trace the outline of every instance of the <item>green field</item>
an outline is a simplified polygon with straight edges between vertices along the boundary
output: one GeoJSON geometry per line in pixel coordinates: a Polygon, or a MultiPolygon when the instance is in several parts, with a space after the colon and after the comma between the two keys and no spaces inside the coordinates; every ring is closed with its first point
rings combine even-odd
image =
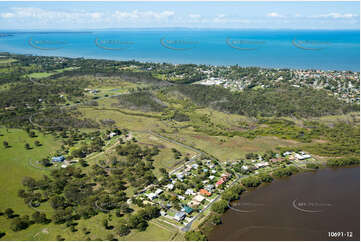
{"type": "Polygon", "coordinates": [[[49,72],[36,72],[26,75],[29,77],[37,79],[46,78],[51,76],[55,74],[61,73],[65,71],[76,69],[77,68],[71,67],[66,68],[57,70],[56,70],[49,72]]]}
{"type": "MultiPolygon", "coordinates": [[[[42,170],[34,168],[29,165],[29,161],[35,161],[49,155],[49,153],[53,152],[60,146],[60,142],[49,135],[46,136],[36,131],[38,137],[32,138],[31,139],[25,131],[16,129],[9,129],[8,132],[5,128],[1,128],[0,132],[3,136],[0,136],[0,169],[3,173],[0,177],[0,188],[2,192],[2,196],[0,198],[0,210],[2,211],[7,208],[12,208],[16,214],[24,215],[27,214],[29,215],[34,212],[32,209],[25,205],[23,199],[17,196],[18,190],[22,188],[22,180],[24,176],[28,176],[38,178],[47,173],[42,170]],[[33,149],[27,151],[24,146],[28,142],[33,149]],[[43,145],[39,147],[35,147],[34,142],[36,139],[43,145]],[[3,141],[7,141],[11,147],[9,148],[4,148],[3,141]]],[[[16,240],[19,235],[14,233],[10,229],[6,229],[7,234],[3,239],[16,240]]],[[[36,226],[32,226],[28,229],[20,233],[27,233],[30,235],[20,238],[31,240],[30,234],[33,233],[36,226]]],[[[0,218],[0,227],[5,228],[9,226],[7,219],[2,216],[0,218]]]]}

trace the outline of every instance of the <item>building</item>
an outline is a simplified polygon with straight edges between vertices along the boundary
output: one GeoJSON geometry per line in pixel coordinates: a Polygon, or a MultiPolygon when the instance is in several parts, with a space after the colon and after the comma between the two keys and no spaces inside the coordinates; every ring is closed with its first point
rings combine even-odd
{"type": "Polygon", "coordinates": [[[183,206],[184,213],[185,211],[187,214],[191,214],[193,211],[194,210],[190,207],[185,205],[186,206],[183,206]]]}
{"type": "Polygon", "coordinates": [[[196,193],[192,190],[194,189],[188,189],[185,191],[185,195],[195,195],[196,193]]]}
{"type": "Polygon", "coordinates": [[[64,156],[55,156],[57,157],[52,157],[52,161],[55,162],[62,162],[66,159],[65,158],[64,156]]]}
{"type": "Polygon", "coordinates": [[[311,158],[311,156],[307,154],[302,153],[304,154],[297,154],[296,152],[295,157],[296,158],[299,160],[303,160],[311,158]]]}
{"type": "Polygon", "coordinates": [[[255,166],[257,168],[261,168],[269,165],[269,163],[267,162],[258,162],[260,163],[256,163],[255,166]]]}
{"type": "Polygon", "coordinates": [[[151,200],[155,199],[156,197],[157,199],[157,194],[153,193],[146,194],[146,196],[151,200]]]}
{"type": "Polygon", "coordinates": [[[205,198],[205,197],[201,195],[198,195],[194,197],[193,200],[194,201],[201,203],[205,198]]]}
{"type": "Polygon", "coordinates": [[[181,211],[179,212],[177,212],[174,217],[174,219],[178,222],[182,221],[186,216],[186,213],[181,211]]]}
{"type": "Polygon", "coordinates": [[[199,193],[200,195],[211,196],[212,194],[212,193],[204,189],[200,189],[199,193]]]}
{"type": "Polygon", "coordinates": [[[174,188],[174,184],[168,184],[165,186],[168,190],[172,191],[174,188]]]}
{"type": "Polygon", "coordinates": [[[224,183],[224,179],[220,178],[216,183],[215,187],[216,186],[217,187],[223,184],[224,183]]]}
{"type": "Polygon", "coordinates": [[[157,189],[155,192],[155,193],[157,196],[161,194],[162,192],[163,194],[163,190],[161,189],[157,189]]]}
{"type": "Polygon", "coordinates": [[[208,192],[212,192],[214,188],[214,185],[210,184],[205,186],[205,190],[210,191],[208,192]]]}
{"type": "Polygon", "coordinates": [[[212,175],[208,177],[210,178],[208,179],[212,180],[216,177],[212,175]]]}

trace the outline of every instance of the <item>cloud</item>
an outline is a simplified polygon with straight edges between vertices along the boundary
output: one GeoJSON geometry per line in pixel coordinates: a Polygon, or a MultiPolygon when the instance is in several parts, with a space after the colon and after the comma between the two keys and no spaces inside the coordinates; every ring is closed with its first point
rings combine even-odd
{"type": "Polygon", "coordinates": [[[314,18],[325,18],[342,19],[348,19],[356,17],[358,17],[358,15],[349,13],[341,14],[343,13],[338,13],[332,12],[334,13],[323,14],[311,16],[314,18]]]}
{"type": "Polygon", "coordinates": [[[136,10],[129,12],[122,12],[117,10],[112,16],[118,19],[127,19],[125,18],[138,19],[148,18],[155,19],[165,19],[175,15],[176,14],[172,11],[164,11],[160,12],[148,11],[142,11],[136,10]]]}
{"type": "Polygon", "coordinates": [[[284,16],[276,12],[270,12],[272,13],[268,13],[267,16],[270,17],[283,18],[284,16]]]}
{"type": "Polygon", "coordinates": [[[189,14],[188,17],[193,19],[197,19],[201,18],[201,15],[197,14],[189,14]]]}

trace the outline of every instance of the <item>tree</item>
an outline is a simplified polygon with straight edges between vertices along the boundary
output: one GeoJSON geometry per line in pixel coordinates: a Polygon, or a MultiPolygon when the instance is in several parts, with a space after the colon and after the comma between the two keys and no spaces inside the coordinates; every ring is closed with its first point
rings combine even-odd
{"type": "Polygon", "coordinates": [[[222,200],[215,202],[211,207],[212,211],[213,211],[220,214],[224,213],[228,207],[228,202],[224,200],[222,200]]]}
{"type": "Polygon", "coordinates": [[[88,165],[88,164],[84,159],[80,159],[79,162],[82,167],[87,167],[88,165]]]}
{"type": "Polygon", "coordinates": [[[148,226],[148,223],[145,221],[143,221],[139,223],[136,228],[140,231],[145,231],[148,226]]]}
{"type": "Polygon", "coordinates": [[[30,190],[34,190],[37,186],[35,179],[26,176],[26,178],[25,176],[22,180],[23,187],[24,186],[30,189],[30,190]]]}
{"type": "Polygon", "coordinates": [[[3,144],[4,148],[9,148],[10,147],[8,142],[7,141],[3,141],[3,144]]]}
{"type": "Polygon", "coordinates": [[[39,147],[40,145],[41,147],[41,143],[37,140],[35,142],[34,140],[34,145],[39,147]]]}
{"type": "Polygon", "coordinates": [[[41,213],[38,211],[34,212],[32,215],[32,219],[33,219],[35,223],[41,224],[45,224],[49,222],[50,221],[46,218],[46,214],[45,213],[41,213]]]}
{"type": "Polygon", "coordinates": [[[28,216],[26,215],[24,216],[19,218],[15,218],[12,222],[10,226],[10,228],[14,231],[19,231],[25,229],[30,225],[30,221],[28,216]]]}
{"type": "Polygon", "coordinates": [[[212,224],[216,225],[221,224],[222,220],[221,222],[221,216],[217,214],[212,214],[211,216],[210,214],[209,220],[210,220],[212,224]]]}
{"type": "Polygon", "coordinates": [[[118,235],[120,236],[124,236],[130,233],[130,230],[128,226],[124,224],[120,224],[117,230],[118,235]]]}
{"type": "Polygon", "coordinates": [[[14,217],[14,213],[13,209],[9,208],[7,208],[6,210],[5,208],[4,214],[9,218],[13,218],[14,217]]]}
{"type": "Polygon", "coordinates": [[[205,241],[207,240],[206,236],[199,231],[187,231],[185,235],[185,239],[188,241],[205,241]]]}
{"type": "Polygon", "coordinates": [[[27,142],[24,147],[26,147],[24,148],[28,150],[32,148],[30,146],[27,142]]]}

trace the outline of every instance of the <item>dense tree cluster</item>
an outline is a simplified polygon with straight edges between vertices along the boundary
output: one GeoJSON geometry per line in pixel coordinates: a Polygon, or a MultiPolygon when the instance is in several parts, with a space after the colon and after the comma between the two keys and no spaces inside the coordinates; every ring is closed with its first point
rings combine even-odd
{"type": "Polygon", "coordinates": [[[196,103],[203,106],[208,106],[226,112],[239,114],[253,117],[262,116],[280,116],[303,117],[317,117],[327,115],[337,115],[359,110],[359,105],[354,105],[348,104],[330,95],[326,91],[309,88],[298,88],[285,84],[275,88],[271,88],[252,90],[245,90],[241,92],[231,92],[230,90],[215,86],[193,85],[184,85],[171,87],[170,90],[175,90],[190,98],[196,103]]]}

